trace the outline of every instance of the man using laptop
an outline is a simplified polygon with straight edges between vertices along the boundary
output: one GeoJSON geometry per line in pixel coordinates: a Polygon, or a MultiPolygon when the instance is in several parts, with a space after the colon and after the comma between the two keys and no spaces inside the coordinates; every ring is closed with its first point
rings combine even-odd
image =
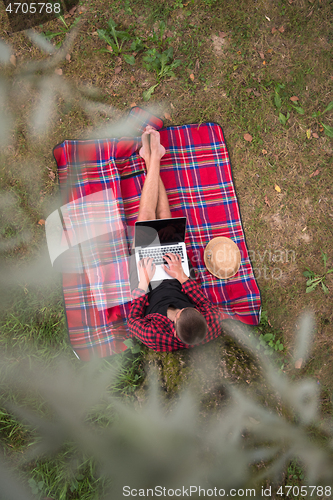
{"type": "MultiPolygon", "coordinates": [[[[195,280],[191,280],[184,272],[179,254],[168,253],[163,257],[168,264],[162,266],[164,270],[172,279],[166,279],[155,288],[147,293],[150,282],[154,276],[156,267],[152,258],[143,258],[138,264],[139,284],[132,292],[132,304],[128,320],[129,331],[151,349],[158,351],[170,351],[191,347],[198,344],[203,344],[219,336],[221,332],[219,309],[209,301],[195,280]]],[[[142,136],[142,147],[139,152],[145,161],[147,169],[147,173],[141,196],[138,217],[138,221],[147,221],[157,219],[168,219],[172,218],[165,188],[160,176],[160,159],[165,155],[165,149],[160,143],[160,133],[148,125],[142,136]]]]}

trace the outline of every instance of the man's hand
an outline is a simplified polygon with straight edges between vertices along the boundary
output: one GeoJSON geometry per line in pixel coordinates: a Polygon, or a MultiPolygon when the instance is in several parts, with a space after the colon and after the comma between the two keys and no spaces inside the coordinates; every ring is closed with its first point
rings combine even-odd
{"type": "Polygon", "coordinates": [[[162,264],[162,267],[165,271],[168,274],[172,277],[177,279],[181,284],[185,282],[188,278],[188,277],[184,272],[182,267],[181,258],[179,254],[176,254],[168,253],[164,255],[165,260],[167,260],[169,268],[162,264]]]}
{"type": "Polygon", "coordinates": [[[156,267],[154,263],[152,258],[145,258],[140,260],[138,264],[139,274],[139,281],[138,288],[142,289],[145,291],[147,291],[150,282],[155,273],[156,267]]]}

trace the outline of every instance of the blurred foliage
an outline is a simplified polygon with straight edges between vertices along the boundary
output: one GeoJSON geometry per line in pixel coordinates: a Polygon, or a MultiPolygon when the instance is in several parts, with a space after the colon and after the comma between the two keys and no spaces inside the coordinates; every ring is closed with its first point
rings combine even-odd
{"type": "MultiPolygon", "coordinates": [[[[97,360],[77,368],[64,358],[46,367],[32,358],[30,363],[8,361],[8,356],[0,357],[1,385],[3,393],[14,390],[33,395],[43,401],[43,413],[11,400],[5,403],[6,410],[20,420],[35,436],[20,458],[21,467],[55,455],[71,443],[64,465],[69,470],[70,478],[63,499],[71,488],[73,495],[84,478],[82,471],[83,457],[90,457],[90,467],[94,468],[95,481],[99,479],[103,484],[103,494],[100,498],[120,498],[125,485],[144,490],[160,485],[172,489],[199,485],[203,488],[244,489],[254,487],[258,493],[264,481],[280,485],[285,473],[291,471],[290,461],[295,459],[304,472],[303,485],[333,485],[333,455],[332,444],[333,420],[323,421],[320,415],[318,385],[312,380],[292,381],[263,353],[257,350],[257,341],[249,329],[240,325],[238,329],[228,332],[243,348],[259,358],[264,380],[256,390],[272,403],[266,407],[252,394],[223,381],[228,398],[227,404],[214,417],[204,418],[200,415],[200,395],[190,386],[175,399],[170,408],[159,389],[158,375],[152,371],[148,376],[149,384],[146,398],[140,403],[135,399],[120,400],[112,389],[117,386],[117,378],[122,371],[121,364],[106,365],[104,360],[97,360]]],[[[295,358],[301,353],[304,361],[309,354],[301,348],[307,346],[314,329],[312,316],[306,315],[302,318],[295,349],[295,358]]],[[[41,477],[29,482],[32,491],[52,495],[52,487],[43,485],[41,477]]],[[[13,486],[9,476],[3,486],[9,500],[13,486]]],[[[16,491],[16,500],[30,498],[16,491]]],[[[300,478],[299,468],[295,473],[300,478]]]]}

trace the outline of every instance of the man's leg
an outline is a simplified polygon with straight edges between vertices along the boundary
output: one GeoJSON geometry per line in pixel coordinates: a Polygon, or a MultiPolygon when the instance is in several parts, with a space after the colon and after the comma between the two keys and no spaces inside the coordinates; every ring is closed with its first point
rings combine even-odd
{"type": "MultiPolygon", "coordinates": [[[[140,154],[145,160],[147,168],[147,172],[149,172],[151,168],[151,159],[155,157],[160,159],[165,153],[165,149],[160,143],[160,136],[159,132],[154,129],[150,126],[147,126],[144,133],[142,137],[142,141],[143,145],[140,150],[140,154]]],[[[158,189],[158,196],[156,210],[156,218],[158,219],[171,218],[171,214],[167,194],[162,180],[159,174],[158,189]]]]}
{"type": "Polygon", "coordinates": [[[147,173],[141,195],[138,216],[138,221],[147,220],[151,220],[156,219],[156,212],[158,200],[159,184],[160,158],[157,155],[151,156],[149,170],[147,167],[147,173]]]}
{"type": "MultiPolygon", "coordinates": [[[[159,176],[160,166],[160,159],[166,151],[163,147],[164,153],[160,148],[159,135],[154,137],[150,145],[150,133],[144,133],[142,136],[142,141],[143,145],[140,150],[140,154],[145,160],[147,168],[147,173],[141,195],[137,221],[154,220],[152,219],[161,218],[157,213],[157,209],[159,197],[160,183],[164,186],[159,176]]],[[[131,291],[138,286],[137,266],[134,254],[132,249],[132,254],[130,264],[130,275],[131,291]]],[[[162,214],[166,214],[171,213],[164,210],[165,199],[162,206],[162,214]]],[[[169,206],[166,193],[164,188],[167,205],[167,209],[169,206]]],[[[134,250],[134,239],[132,248],[134,250]]],[[[149,285],[149,289],[152,290],[151,285],[149,285]]]]}

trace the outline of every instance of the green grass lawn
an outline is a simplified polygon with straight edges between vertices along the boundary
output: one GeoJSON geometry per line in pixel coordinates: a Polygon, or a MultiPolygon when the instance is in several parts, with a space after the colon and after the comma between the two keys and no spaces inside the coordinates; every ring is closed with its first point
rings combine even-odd
{"type": "MultiPolygon", "coordinates": [[[[46,34],[53,46],[65,44],[66,33],[80,17],[73,46],[68,46],[55,67],[45,67],[28,80],[28,64],[35,61],[48,63],[49,57],[22,32],[12,33],[3,5],[0,9],[3,40],[11,45],[15,59],[1,69],[0,89],[5,121],[11,112],[14,121],[0,126],[2,145],[0,154],[1,328],[0,347],[13,365],[41,360],[48,366],[64,356],[79,373],[81,368],[68,343],[59,274],[52,270],[48,259],[43,222],[57,204],[58,182],[52,148],[63,140],[96,136],[100,127],[115,123],[135,104],[143,107],[153,105],[168,126],[213,121],[222,125],[227,142],[248,247],[262,297],[264,315],[256,336],[261,336],[262,350],[277,352],[277,366],[295,380],[309,375],[320,388],[321,411],[324,417],[331,414],[333,326],[332,300],[333,272],[326,275],[327,294],[321,285],[306,294],[307,278],[302,274],[308,268],[318,277],[333,267],[333,187],[332,166],[333,108],[332,104],[332,2],[328,0],[285,0],[230,3],[225,0],[132,0],[105,2],[93,0],[80,3],[74,13],[63,21],[56,19],[34,30],[46,34]],[[297,370],[292,355],[299,314],[307,309],[315,313],[316,331],[309,360],[297,370]],[[54,105],[41,107],[37,81],[44,74],[54,105]],[[7,98],[5,80],[9,82],[7,98]]],[[[0,430],[5,454],[30,482],[31,491],[41,498],[47,495],[55,499],[99,499],[105,484],[99,478],[97,465],[90,457],[79,453],[76,468],[68,468],[75,453],[70,441],[50,460],[37,458],[22,467],[20,457],[37,437],[26,427],[4,407],[0,412],[0,430]]],[[[204,371],[196,370],[188,352],[156,353],[143,347],[138,355],[129,353],[104,362],[106,371],[116,364],[120,371],[110,390],[120,398],[140,403],[146,399],[146,374],[144,366],[157,368],[167,405],[191,379],[203,394],[201,412],[202,419],[224,406],[225,395],[204,371]]],[[[254,359],[227,336],[194,351],[203,365],[215,355],[219,377],[237,386],[256,387],[261,372],[254,359]]],[[[20,394],[23,403],[43,415],[46,411],[38,397],[20,394]]],[[[302,470],[296,460],[287,466],[294,485],[302,484],[302,470]]],[[[104,417],[102,409],[95,423],[105,425],[117,417],[104,417]]],[[[17,395],[4,389],[3,400],[20,401],[17,395]]]]}

